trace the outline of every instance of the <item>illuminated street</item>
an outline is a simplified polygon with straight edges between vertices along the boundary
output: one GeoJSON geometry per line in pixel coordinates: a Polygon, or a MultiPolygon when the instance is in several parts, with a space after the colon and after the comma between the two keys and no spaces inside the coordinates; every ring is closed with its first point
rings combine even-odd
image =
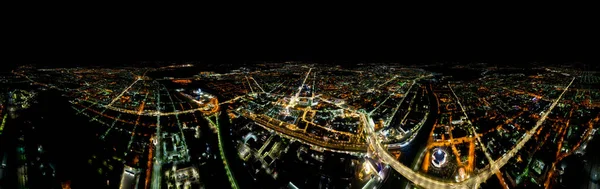
{"type": "MultiPolygon", "coordinates": [[[[552,67],[532,68],[515,73],[509,68],[431,65],[420,67],[408,67],[398,64],[358,64],[353,68],[303,63],[267,63],[250,66],[232,66],[219,73],[190,63],[138,68],[89,68],[81,67],[44,69],[24,66],[11,71],[13,78],[30,84],[28,88],[11,90],[2,95],[0,137],[5,137],[5,132],[21,134],[6,138],[14,151],[6,151],[6,166],[0,173],[2,179],[15,177],[14,187],[27,188],[48,184],[64,187],[82,188],[89,183],[102,187],[173,188],[372,188],[488,188],[495,185],[505,188],[563,186],[566,162],[573,157],[586,157],[586,147],[596,138],[600,113],[600,90],[587,87],[596,80],[594,74],[552,67]],[[74,143],[45,144],[52,140],[51,135],[66,138],[75,136],[89,144],[82,154],[55,150],[74,143]],[[88,177],[62,173],[68,163],[76,164],[88,177]],[[72,154],[70,160],[56,161],[56,153],[72,154]],[[15,122],[31,125],[30,129],[15,127],[15,122]],[[68,125],[64,127],[49,127],[50,123],[68,125]],[[55,107],[60,109],[61,116],[55,116],[55,107]],[[180,76],[174,72],[191,72],[180,76]],[[82,131],[76,134],[65,129],[82,131]],[[472,72],[477,74],[459,74],[463,72],[472,72]]],[[[594,169],[587,169],[592,178],[594,169]]]]}

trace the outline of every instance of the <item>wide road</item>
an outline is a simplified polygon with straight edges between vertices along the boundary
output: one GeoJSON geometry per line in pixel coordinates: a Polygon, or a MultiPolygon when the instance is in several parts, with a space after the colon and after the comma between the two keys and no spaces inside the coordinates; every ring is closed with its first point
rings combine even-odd
{"type": "MultiPolygon", "coordinates": [[[[373,147],[377,155],[382,158],[383,162],[387,163],[394,169],[406,178],[416,185],[426,188],[458,188],[456,187],[461,185],[455,183],[445,182],[432,179],[416,172],[411,169],[398,161],[382,146],[381,142],[377,140],[377,137],[374,130],[374,126],[372,122],[368,121],[365,115],[361,113],[361,120],[369,124],[365,129],[368,135],[367,140],[369,144],[373,147]]],[[[459,188],[468,188],[466,187],[458,187],[459,188]]]]}
{"type": "Polygon", "coordinates": [[[472,177],[469,181],[476,185],[477,185],[486,180],[493,175],[511,159],[525,144],[533,135],[542,124],[560,100],[564,94],[575,80],[575,77],[573,79],[557,99],[553,102],[548,110],[542,116],[536,123],[536,124],[532,129],[525,133],[525,137],[512,149],[503,156],[491,164],[491,169],[488,167],[478,174],[477,177],[472,177]]]}
{"type": "MultiPolygon", "coordinates": [[[[155,146],[154,163],[153,167],[151,180],[152,182],[151,187],[152,185],[152,189],[160,189],[161,187],[161,182],[162,176],[161,172],[162,162],[162,152],[161,145],[162,147],[161,135],[162,135],[160,123],[160,114],[156,116],[157,120],[156,127],[155,141],[154,142],[155,146]]],[[[157,96],[156,95],[157,103],[160,105],[160,92],[159,92],[157,96]]],[[[160,106],[157,106],[156,107],[157,111],[160,111],[160,106]]],[[[159,87],[158,91],[160,91],[159,87]]]]}
{"type": "Polygon", "coordinates": [[[511,159],[515,155],[517,151],[521,149],[527,141],[529,141],[535,132],[542,124],[550,113],[554,108],[571,85],[575,79],[574,77],[573,79],[556,100],[552,104],[548,110],[543,115],[532,129],[526,133],[524,138],[519,141],[516,146],[501,158],[495,161],[485,168],[478,174],[460,183],[456,183],[449,181],[442,181],[419,174],[396,160],[381,144],[374,130],[374,123],[366,117],[365,113],[361,113],[361,120],[367,124],[365,130],[367,137],[367,141],[369,144],[382,159],[386,163],[414,184],[424,188],[478,188],[479,184],[487,180],[491,176],[493,175],[511,159]]]}

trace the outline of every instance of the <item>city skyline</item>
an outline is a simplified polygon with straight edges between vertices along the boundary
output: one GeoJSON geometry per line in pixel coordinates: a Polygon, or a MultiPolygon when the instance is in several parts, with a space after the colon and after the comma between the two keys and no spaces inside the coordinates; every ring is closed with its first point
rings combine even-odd
{"type": "Polygon", "coordinates": [[[365,187],[388,188],[406,187],[431,188],[551,188],[572,187],[576,184],[597,185],[598,164],[588,146],[597,146],[600,111],[600,73],[577,66],[544,64],[533,64],[517,67],[487,63],[439,63],[431,64],[357,63],[349,65],[296,62],[255,62],[244,64],[199,64],[193,61],[168,61],[146,64],[94,67],[79,66],[59,67],[24,65],[2,75],[4,89],[1,101],[3,157],[8,157],[3,171],[2,186],[24,188],[55,186],[79,188],[106,187],[166,188],[172,187],[241,188],[361,188],[365,187]],[[91,146],[81,148],[69,141],[53,140],[51,136],[74,136],[91,146]],[[572,167],[580,166],[588,176],[582,182],[574,180],[572,167]],[[72,164],[60,160],[61,155],[69,154],[72,164]],[[75,170],[87,173],[88,177],[75,176],[75,170]],[[572,159],[585,160],[583,165],[574,164],[572,159]],[[70,148],[77,148],[82,152],[73,152],[70,148]]]}

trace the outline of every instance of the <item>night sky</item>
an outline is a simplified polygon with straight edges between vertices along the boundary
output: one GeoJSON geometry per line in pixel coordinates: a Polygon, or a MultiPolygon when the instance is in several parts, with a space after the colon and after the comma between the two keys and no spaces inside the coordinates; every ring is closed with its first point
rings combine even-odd
{"type": "Polygon", "coordinates": [[[85,62],[93,64],[119,64],[144,60],[192,60],[220,62],[277,61],[296,60],[324,62],[394,62],[409,63],[456,62],[485,62],[502,64],[513,63],[519,64],[533,62],[562,63],[580,62],[594,64],[598,60],[599,42],[596,30],[589,20],[571,17],[538,15],[532,13],[527,17],[500,14],[489,17],[464,13],[459,16],[450,15],[415,15],[408,17],[381,19],[336,16],[332,18],[300,18],[288,19],[272,15],[264,15],[260,18],[237,17],[220,19],[212,18],[185,20],[137,16],[130,18],[96,16],[92,19],[80,18],[74,15],[47,16],[10,20],[5,55],[4,59],[20,63],[32,63],[58,65],[62,64],[69,65],[85,62]]]}

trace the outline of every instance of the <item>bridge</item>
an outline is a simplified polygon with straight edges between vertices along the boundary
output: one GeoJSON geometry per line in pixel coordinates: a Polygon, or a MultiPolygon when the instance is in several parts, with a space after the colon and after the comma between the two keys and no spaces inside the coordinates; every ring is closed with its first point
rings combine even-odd
{"type": "Polygon", "coordinates": [[[550,107],[541,117],[536,123],[536,124],[532,129],[525,133],[525,136],[508,152],[500,158],[490,163],[490,165],[483,169],[476,175],[469,178],[461,182],[442,181],[416,172],[399,162],[383,147],[374,130],[374,124],[372,120],[367,118],[365,114],[361,112],[361,120],[368,125],[364,129],[367,134],[367,141],[370,146],[372,146],[376,154],[380,156],[384,162],[388,164],[399,173],[416,185],[425,188],[478,188],[480,184],[488,179],[502,168],[531,138],[535,132],[542,124],[550,113],[554,108],[571,85],[574,82],[575,78],[573,79],[556,100],[552,103],[550,107]]]}

